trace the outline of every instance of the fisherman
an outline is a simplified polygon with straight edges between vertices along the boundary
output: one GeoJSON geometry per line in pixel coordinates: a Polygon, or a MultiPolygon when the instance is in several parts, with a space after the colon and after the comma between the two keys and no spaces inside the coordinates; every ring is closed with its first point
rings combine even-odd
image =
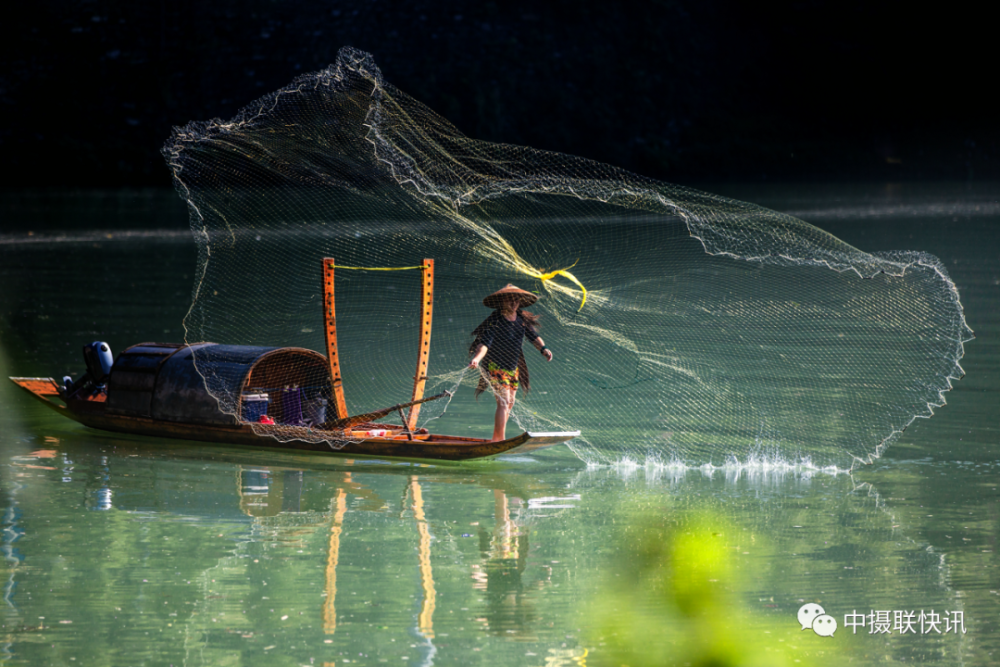
{"type": "Polygon", "coordinates": [[[552,361],[553,355],[536,331],[539,316],[522,310],[538,301],[537,295],[509,284],[503,288],[486,297],[482,302],[486,307],[493,308],[494,312],[471,333],[476,337],[470,349],[471,359],[469,367],[480,371],[480,380],[475,393],[476,397],[486,389],[491,387],[497,403],[492,441],[496,442],[505,440],[505,428],[518,388],[522,383],[526,394],[530,389],[528,370],[522,350],[523,341],[526,336],[548,361],[552,361]],[[485,362],[485,369],[480,369],[480,362],[485,362]]]}

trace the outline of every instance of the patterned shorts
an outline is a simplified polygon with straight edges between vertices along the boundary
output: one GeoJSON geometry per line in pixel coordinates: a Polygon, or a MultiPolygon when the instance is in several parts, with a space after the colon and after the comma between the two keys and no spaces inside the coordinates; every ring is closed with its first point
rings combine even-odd
{"type": "Polygon", "coordinates": [[[502,388],[509,388],[516,391],[519,387],[519,372],[517,368],[511,371],[499,367],[493,362],[487,362],[486,368],[488,379],[492,387],[496,390],[502,388]]]}

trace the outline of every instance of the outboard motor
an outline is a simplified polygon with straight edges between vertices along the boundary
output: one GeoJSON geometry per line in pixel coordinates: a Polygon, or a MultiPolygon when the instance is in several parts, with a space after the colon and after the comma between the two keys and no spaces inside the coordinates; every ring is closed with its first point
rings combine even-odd
{"type": "Polygon", "coordinates": [[[88,374],[98,387],[105,385],[114,362],[113,356],[109,346],[105,342],[96,341],[83,347],[83,352],[88,374]]]}
{"type": "Polygon", "coordinates": [[[64,377],[65,396],[70,397],[83,393],[88,395],[99,392],[104,391],[113,363],[113,355],[107,343],[96,341],[83,347],[83,354],[87,372],[76,382],[71,383],[68,376],[64,377]]]}

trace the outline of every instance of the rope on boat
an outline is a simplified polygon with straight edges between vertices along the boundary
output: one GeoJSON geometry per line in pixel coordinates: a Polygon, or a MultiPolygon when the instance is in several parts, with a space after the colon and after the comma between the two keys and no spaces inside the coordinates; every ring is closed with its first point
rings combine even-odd
{"type": "Polygon", "coordinates": [[[422,269],[427,268],[423,265],[400,267],[366,267],[346,266],[330,264],[330,268],[339,269],[364,270],[371,271],[394,271],[403,270],[422,269]]]}

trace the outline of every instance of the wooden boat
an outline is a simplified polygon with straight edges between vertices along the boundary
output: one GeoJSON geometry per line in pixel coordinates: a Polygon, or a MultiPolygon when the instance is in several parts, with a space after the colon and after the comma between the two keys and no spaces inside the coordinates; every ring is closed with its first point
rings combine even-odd
{"type": "Polygon", "coordinates": [[[17,385],[54,411],[87,426],[107,431],[150,436],[341,454],[448,460],[467,460],[507,453],[523,453],[559,444],[578,436],[580,432],[524,433],[500,442],[457,436],[434,434],[416,427],[421,404],[447,396],[423,397],[429,356],[433,301],[433,259],[421,264],[422,286],[419,351],[411,399],[406,403],[354,416],[347,414],[337,346],[334,292],[334,259],[323,259],[324,327],[328,355],[297,347],[277,348],[206,343],[186,344],[144,343],[127,348],[111,363],[109,350],[104,366],[85,350],[88,373],[74,384],[61,384],[50,378],[9,378],[17,385]],[[275,388],[270,423],[260,423],[249,403],[263,388],[275,388]],[[303,388],[308,388],[314,402],[318,399],[332,411],[332,417],[310,420],[303,416],[303,388]],[[223,411],[216,397],[221,393],[234,397],[235,410],[223,411]],[[211,375],[214,392],[208,391],[206,368],[223,369],[211,375]],[[397,412],[401,423],[383,423],[377,420],[397,412]]]}

